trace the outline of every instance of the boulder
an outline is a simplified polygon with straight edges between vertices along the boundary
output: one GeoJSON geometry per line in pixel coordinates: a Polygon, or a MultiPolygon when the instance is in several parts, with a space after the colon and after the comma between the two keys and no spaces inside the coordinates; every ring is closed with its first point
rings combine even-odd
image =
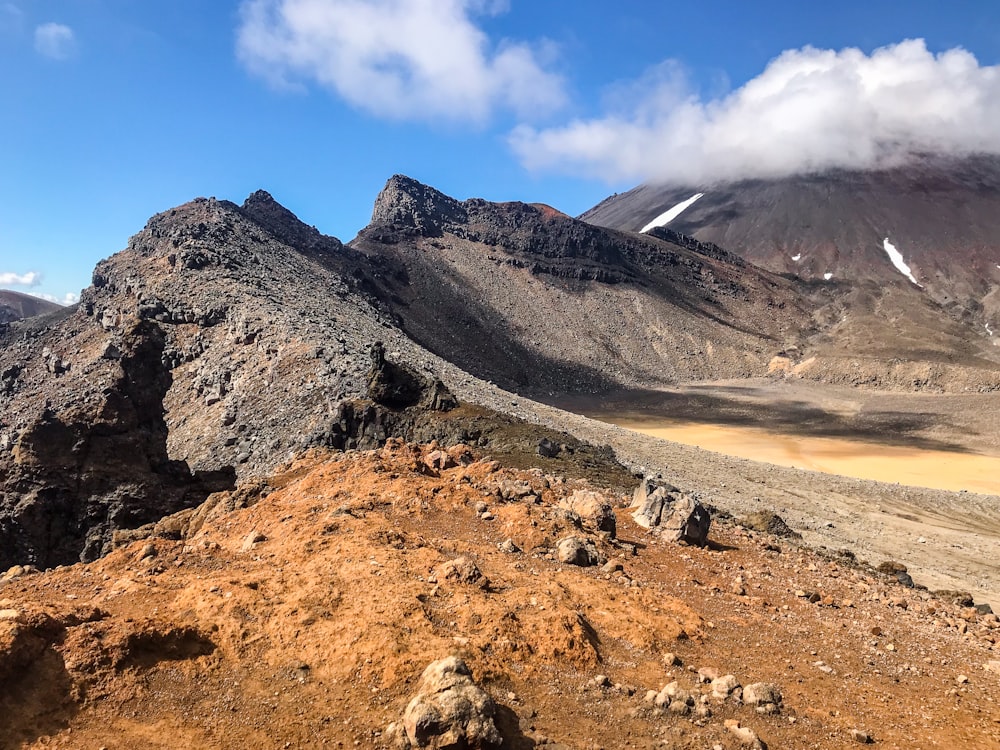
{"type": "Polygon", "coordinates": [[[782,695],[779,687],[773,684],[760,682],[745,686],[743,690],[743,702],[749,706],[754,706],[758,713],[776,713],[780,710],[782,702],[782,695]]]}
{"type": "Polygon", "coordinates": [[[537,446],[537,454],[545,458],[556,458],[559,454],[561,449],[559,445],[544,436],[539,442],[537,446]]]}
{"type": "Polygon", "coordinates": [[[605,496],[598,492],[590,490],[576,490],[570,496],[562,498],[559,502],[560,507],[575,512],[581,519],[600,531],[608,532],[614,538],[616,531],[616,517],[612,505],[605,496]]]}
{"type": "Polygon", "coordinates": [[[709,512],[698,500],[657,478],[646,477],[636,489],[633,496],[633,520],[642,527],[658,533],[660,537],[668,541],[683,541],[701,546],[707,543],[708,533],[711,521],[709,512]]]}
{"type": "Polygon", "coordinates": [[[470,750],[490,750],[501,746],[502,738],[494,722],[496,707],[489,695],[474,683],[468,666],[459,657],[451,656],[431,663],[423,672],[416,695],[406,707],[401,724],[390,725],[387,732],[398,748],[466,748],[470,750]]]}
{"type": "Polygon", "coordinates": [[[484,589],[489,588],[489,580],[481,571],[472,559],[464,555],[439,565],[436,571],[436,581],[450,581],[474,585],[484,589]]]}
{"type": "Polygon", "coordinates": [[[578,536],[568,536],[557,543],[556,552],[559,562],[585,567],[596,565],[600,563],[600,556],[594,542],[578,536]]]}
{"type": "Polygon", "coordinates": [[[724,700],[736,691],[741,686],[734,675],[729,674],[712,680],[711,685],[713,697],[724,700]]]}
{"type": "Polygon", "coordinates": [[[781,516],[771,511],[757,511],[737,520],[744,528],[781,537],[801,539],[801,534],[790,528],[781,516]]]}

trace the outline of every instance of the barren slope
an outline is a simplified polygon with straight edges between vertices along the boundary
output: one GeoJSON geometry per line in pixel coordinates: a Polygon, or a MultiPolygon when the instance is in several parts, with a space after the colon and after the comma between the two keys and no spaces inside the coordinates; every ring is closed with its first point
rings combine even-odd
{"type": "Polygon", "coordinates": [[[456,464],[450,469],[440,453],[392,442],[380,452],[311,455],[286,466],[262,486],[212,496],[205,506],[161,524],[159,535],[124,546],[98,562],[9,578],[0,589],[0,747],[217,748],[342,746],[385,747],[384,729],[400,717],[426,664],[449,654],[461,655],[499,706],[498,723],[508,748],[734,748],[740,745],[724,722],[735,718],[773,748],[841,748],[855,744],[854,729],[886,748],[1000,748],[1000,684],[997,617],[934,598],[838,557],[826,558],[783,540],[717,520],[707,549],[657,543],[618,509],[618,542],[574,523],[556,504],[582,484],[553,474],[560,462],[534,472],[514,472],[459,448],[447,451],[456,464]],[[783,699],[780,711],[766,716],[732,698],[713,698],[697,672],[777,685],[783,699]],[[582,568],[555,562],[552,545],[568,533],[591,539],[613,564],[606,568],[582,568]],[[695,706],[686,713],[657,709],[645,696],[673,681],[695,695],[695,706]],[[506,503],[497,490],[508,481],[525,481],[535,493],[506,503]],[[486,578],[449,574],[446,563],[465,555],[486,578]],[[522,551],[497,547],[508,538],[522,551]]]}
{"type": "Polygon", "coordinates": [[[405,331],[420,343],[476,375],[525,392],[563,392],[706,377],[717,371],[740,377],[762,371],[771,357],[811,328],[812,301],[788,281],[758,270],[713,246],[634,236],[595,228],[541,205],[455,200],[407,178],[394,176],[376,201],[372,222],[350,245],[387,269],[376,281],[382,301],[396,312],[405,331]]]}
{"type": "Polygon", "coordinates": [[[516,391],[542,396],[728,377],[754,377],[772,370],[820,380],[895,389],[991,390],[1000,387],[1000,352],[985,335],[955,317],[915,287],[874,281],[806,281],[773,275],[715,246],[660,228],[646,235],[606,230],[570,219],[547,206],[454,199],[399,175],[391,179],[376,202],[371,225],[349,244],[369,257],[377,270],[372,283],[384,307],[393,310],[404,330],[418,342],[470,372],[516,391]]]}
{"type": "Polygon", "coordinates": [[[34,296],[0,288],[0,324],[7,323],[26,318],[58,311],[61,306],[34,296]]]}
{"type": "Polygon", "coordinates": [[[899,251],[922,290],[954,314],[975,322],[983,336],[988,336],[984,326],[1000,327],[1000,157],[981,155],[966,158],[921,157],[902,167],[870,172],[836,171],[771,180],[756,180],[695,186],[643,186],[610,198],[580,217],[598,225],[637,231],[666,210],[699,193],[705,194],[669,224],[671,229],[720,245],[765,268],[817,280],[830,273],[835,280],[868,281],[913,286],[893,264],[884,246],[886,238],[899,251]]]}

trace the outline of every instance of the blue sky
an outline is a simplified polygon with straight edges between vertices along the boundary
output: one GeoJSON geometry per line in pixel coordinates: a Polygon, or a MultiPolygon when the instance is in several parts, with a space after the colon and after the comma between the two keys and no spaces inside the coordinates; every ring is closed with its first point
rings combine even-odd
{"type": "Polygon", "coordinates": [[[962,152],[1000,148],[1000,6],[995,2],[847,2],[824,4],[760,0],[756,2],[442,0],[0,0],[0,286],[65,300],[87,285],[95,262],[121,249],[150,215],[201,195],[238,201],[263,187],[308,223],[347,242],[366,224],[374,198],[390,174],[405,173],[457,197],[546,202],[575,216],[610,194],[646,180],[693,181],[839,165],[877,164],[911,148],[962,152]]]}

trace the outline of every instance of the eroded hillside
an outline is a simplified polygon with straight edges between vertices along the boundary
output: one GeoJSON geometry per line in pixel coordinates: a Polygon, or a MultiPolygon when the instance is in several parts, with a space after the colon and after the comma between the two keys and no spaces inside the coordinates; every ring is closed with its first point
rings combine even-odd
{"type": "Polygon", "coordinates": [[[503,748],[741,748],[741,727],[770,747],[840,748],[871,739],[879,747],[1000,748],[1000,664],[995,644],[1000,632],[995,616],[911,588],[839,554],[821,556],[783,538],[717,517],[706,548],[664,543],[631,521],[624,487],[599,490],[618,516],[614,535],[572,511],[574,494],[591,489],[558,460],[536,456],[537,470],[512,470],[464,446],[419,447],[392,441],[378,452],[309,453],[260,483],[211,496],[203,506],[169,518],[98,561],[41,573],[15,570],[0,583],[0,747],[392,747],[386,728],[400,722],[426,665],[445,656],[459,656],[491,698],[503,748]],[[598,564],[584,567],[559,561],[558,541],[574,536],[600,553],[598,564]]]}

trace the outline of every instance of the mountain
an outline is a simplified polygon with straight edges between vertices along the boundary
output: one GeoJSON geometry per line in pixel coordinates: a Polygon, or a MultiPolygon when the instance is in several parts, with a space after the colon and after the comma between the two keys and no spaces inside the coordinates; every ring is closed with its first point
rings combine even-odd
{"type": "Polygon", "coordinates": [[[716,247],[683,239],[636,236],[589,226],[542,204],[492,203],[477,199],[460,202],[412,180],[393,176],[375,202],[371,224],[349,245],[369,258],[374,266],[393,270],[374,278],[375,293],[396,313],[404,330],[417,342],[479,376],[528,393],[589,390],[715,376],[741,377],[765,369],[767,361],[808,327],[812,304],[794,283],[756,268],[716,247]]]}
{"type": "MultiPolygon", "coordinates": [[[[381,444],[388,435],[419,433],[419,425],[454,406],[454,398],[438,378],[447,376],[463,399],[476,382],[410,341],[362,288],[364,260],[295,218],[267,194],[259,191],[241,205],[202,198],[155,216],[125,250],[98,264],[78,306],[56,319],[34,318],[9,325],[0,338],[0,566],[29,562],[44,567],[100,556],[114,547],[116,533],[154,522],[169,513],[199,504],[210,493],[262,474],[310,446],[350,447],[381,444]]],[[[463,426],[426,427],[424,438],[447,437],[453,442],[468,437],[463,426]]]]}
{"type": "MultiPolygon", "coordinates": [[[[0,746],[166,746],[545,747],[842,747],[846,743],[996,747],[997,564],[1000,536],[996,498],[865,481],[757,463],[649,438],[524,398],[485,381],[544,396],[572,394],[596,402],[685,379],[774,375],[906,390],[1000,390],[995,348],[911,284],[809,280],[768,272],[719,247],[660,227],[645,235],[588,225],[541,204],[460,201],[399,175],[377,196],[371,224],[347,245],[306,225],[262,190],[237,203],[201,198],[154,216],[123,251],[98,264],[78,306],[0,325],[0,717],[0,746]],[[656,474],[683,487],[653,491],[638,518],[627,509],[639,477],[656,474]],[[652,516],[703,530],[712,514],[707,546],[681,545],[652,516]]],[[[898,398],[855,416],[877,434],[933,432],[934,421],[898,398]]],[[[837,405],[815,409],[790,390],[766,405],[782,422],[851,423],[837,405]]],[[[968,396],[985,432],[996,396],[968,396]]],[[[713,400],[707,392],[689,400],[695,409],[713,400]]]]}
{"type": "MultiPolygon", "coordinates": [[[[549,399],[658,387],[683,380],[754,377],[774,372],[871,387],[1000,390],[1000,369],[995,352],[914,288],[886,297],[878,286],[806,281],[770,273],[714,245],[660,229],[648,235],[604,229],[566,216],[547,206],[454,199],[406,177],[392,177],[375,202],[371,224],[347,245],[305,224],[261,190],[241,204],[201,198],[153,217],[125,250],[98,264],[78,307],[9,324],[0,331],[0,565],[28,562],[45,567],[106,554],[134,530],[202,502],[209,494],[254,481],[306,449],[376,447],[388,437],[478,443],[524,412],[505,389],[549,399]]],[[[503,440],[515,450],[532,450],[542,436],[535,428],[503,440]]],[[[555,444],[573,444],[569,436],[551,436],[555,444]]]]}
{"type": "Polygon", "coordinates": [[[979,155],[961,158],[924,156],[896,168],[868,171],[836,170],[777,179],[757,179],[699,185],[643,186],[609,198],[580,217],[588,223],[635,232],[676,206],[676,216],[666,226],[706,242],[714,242],[775,273],[792,274],[805,279],[830,279],[914,287],[957,316],[975,324],[984,336],[1000,328],[1000,156],[979,155]],[[681,204],[700,194],[698,198],[681,211],[681,204]]]}
{"type": "Polygon", "coordinates": [[[873,386],[996,389],[1000,354],[983,331],[946,312],[930,297],[908,283],[895,285],[875,281],[809,280],[771,273],[713,244],[660,228],[646,234],[608,229],[571,218],[543,204],[492,203],[477,199],[460,202],[409,178],[392,177],[376,201],[371,224],[348,244],[381,270],[371,278],[372,290],[412,339],[471,373],[517,391],[537,396],[663,385],[680,381],[754,376],[788,364],[802,377],[873,386]]]}
{"type": "Polygon", "coordinates": [[[10,290],[0,289],[0,324],[54,312],[60,310],[61,306],[40,298],[10,290]]]}

